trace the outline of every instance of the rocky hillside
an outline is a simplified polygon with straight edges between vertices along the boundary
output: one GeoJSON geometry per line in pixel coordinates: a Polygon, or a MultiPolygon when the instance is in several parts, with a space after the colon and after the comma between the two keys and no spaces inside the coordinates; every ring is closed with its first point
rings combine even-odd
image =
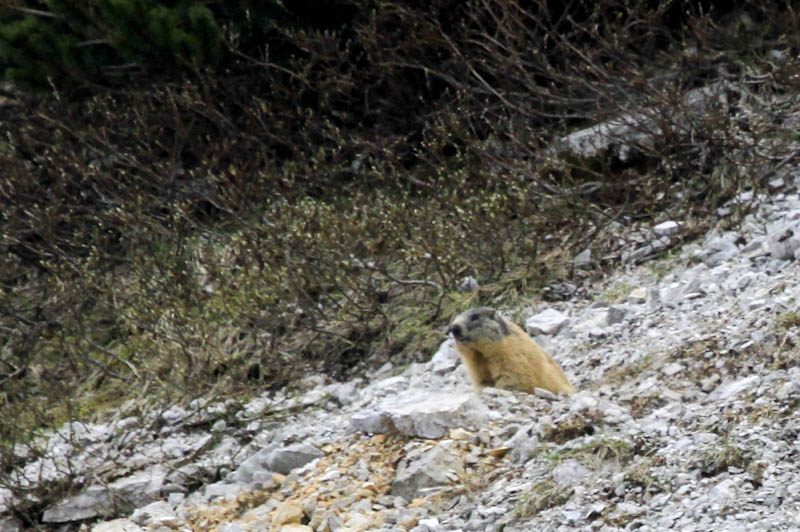
{"type": "MultiPolygon", "coordinates": [[[[524,324],[561,364],[580,392],[570,398],[487,389],[477,398],[449,339],[428,362],[400,368],[387,364],[367,380],[333,384],[310,376],[301,395],[266,394],[245,404],[195,401],[189,407],[147,412],[131,405],[103,424],[71,424],[19,452],[19,491],[0,491],[0,530],[14,532],[37,526],[45,530],[89,530],[93,532],[186,531],[410,531],[417,532],[525,530],[796,530],[800,525],[800,424],[794,411],[800,399],[798,356],[800,223],[800,169],[784,163],[771,182],[772,195],[756,198],[758,207],[734,230],[710,232],[705,238],[640,263],[653,250],[670,248],[683,229],[680,219],[659,225],[632,247],[627,267],[564,303],[501,310],[524,324]],[[68,476],[84,486],[80,492],[60,494],[56,503],[40,499],[41,523],[24,523],[13,509],[37,503],[24,487],[55,486],[68,476]]],[[[747,192],[718,211],[721,222],[739,202],[753,200],[747,192]]]]}

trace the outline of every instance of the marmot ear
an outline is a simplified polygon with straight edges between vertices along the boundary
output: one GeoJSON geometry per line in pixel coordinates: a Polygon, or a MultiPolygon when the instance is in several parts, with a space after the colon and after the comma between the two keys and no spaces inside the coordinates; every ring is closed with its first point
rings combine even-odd
{"type": "Polygon", "coordinates": [[[504,317],[500,314],[498,310],[495,310],[492,316],[493,320],[499,325],[503,335],[507,336],[511,333],[504,317]]]}

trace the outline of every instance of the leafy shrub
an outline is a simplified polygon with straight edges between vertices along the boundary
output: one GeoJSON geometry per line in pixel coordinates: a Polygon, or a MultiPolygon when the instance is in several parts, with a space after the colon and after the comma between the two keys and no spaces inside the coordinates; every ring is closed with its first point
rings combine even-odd
{"type": "Polygon", "coordinates": [[[253,0],[245,2],[218,2],[135,0],[92,0],[81,2],[47,0],[6,2],[0,12],[0,65],[4,66],[4,78],[38,87],[127,83],[135,77],[142,80],[142,73],[151,78],[204,68],[214,69],[220,66],[227,54],[226,43],[247,47],[262,47],[267,35],[277,23],[286,22],[287,14],[279,2],[272,0],[253,0]]]}

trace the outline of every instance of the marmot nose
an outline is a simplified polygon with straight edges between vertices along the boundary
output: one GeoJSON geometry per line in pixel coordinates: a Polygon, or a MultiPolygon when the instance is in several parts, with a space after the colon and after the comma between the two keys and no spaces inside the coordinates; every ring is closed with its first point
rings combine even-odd
{"type": "Polygon", "coordinates": [[[450,329],[449,333],[452,333],[455,338],[458,339],[460,338],[462,334],[462,330],[460,325],[453,325],[450,329]]]}

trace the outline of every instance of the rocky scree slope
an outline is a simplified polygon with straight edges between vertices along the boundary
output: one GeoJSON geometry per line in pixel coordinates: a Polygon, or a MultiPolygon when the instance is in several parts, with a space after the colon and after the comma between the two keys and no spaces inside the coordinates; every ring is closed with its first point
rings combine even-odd
{"type": "MultiPolygon", "coordinates": [[[[116,420],[102,424],[71,423],[38,442],[38,450],[20,447],[16,488],[59,483],[69,477],[82,489],[43,509],[42,528],[99,532],[178,531],[412,531],[731,530],[795,530],[800,528],[800,421],[795,410],[800,401],[799,343],[800,302],[800,168],[785,168],[770,197],[757,198],[759,206],[736,231],[712,232],[702,242],[686,245],[669,259],[629,266],[592,288],[594,298],[522,310],[527,330],[561,363],[579,392],[568,399],[543,392],[534,395],[491,389],[476,398],[451,342],[446,340],[430,362],[405,368],[383,367],[370,382],[329,383],[311,377],[304,395],[266,394],[245,404],[196,401],[189,406],[148,413],[123,409],[116,420]]],[[[681,230],[679,220],[657,225],[629,256],[666,246],[681,230]]],[[[25,528],[11,511],[21,493],[0,488],[0,530],[14,532],[25,528]]],[[[736,201],[752,200],[745,192],[736,201]]]]}

